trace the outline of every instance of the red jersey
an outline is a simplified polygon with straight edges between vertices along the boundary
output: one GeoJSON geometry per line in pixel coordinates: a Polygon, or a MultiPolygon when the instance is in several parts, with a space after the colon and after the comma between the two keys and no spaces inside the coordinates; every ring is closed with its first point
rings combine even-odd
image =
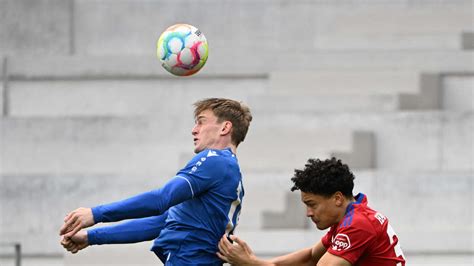
{"type": "Polygon", "coordinates": [[[367,206],[367,197],[360,192],[355,198],[357,202],[353,202],[347,207],[345,217],[336,225],[332,226],[328,232],[321,240],[327,251],[332,254],[343,258],[348,261],[353,265],[368,266],[405,266],[405,259],[396,235],[385,216],[373,210],[367,206]]]}

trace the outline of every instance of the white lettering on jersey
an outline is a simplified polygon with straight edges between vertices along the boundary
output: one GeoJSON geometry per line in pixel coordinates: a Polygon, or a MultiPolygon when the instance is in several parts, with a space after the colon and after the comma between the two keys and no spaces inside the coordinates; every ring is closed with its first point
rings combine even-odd
{"type": "MultiPolygon", "coordinates": [[[[192,167],[191,171],[187,172],[190,173],[195,173],[193,172],[197,171],[198,167],[202,165],[205,160],[206,162],[206,157],[202,157],[199,162],[199,159],[196,164],[192,167]]],[[[211,155],[214,156],[219,156],[214,152],[215,155],[211,155]]],[[[206,156],[209,157],[209,154],[206,156]]]]}
{"type": "Polygon", "coordinates": [[[380,223],[381,224],[382,224],[386,221],[386,217],[380,213],[377,212],[374,216],[380,223]]]}
{"type": "Polygon", "coordinates": [[[348,250],[347,249],[351,246],[349,237],[345,234],[340,234],[339,232],[332,240],[332,249],[336,251],[348,250]]]}

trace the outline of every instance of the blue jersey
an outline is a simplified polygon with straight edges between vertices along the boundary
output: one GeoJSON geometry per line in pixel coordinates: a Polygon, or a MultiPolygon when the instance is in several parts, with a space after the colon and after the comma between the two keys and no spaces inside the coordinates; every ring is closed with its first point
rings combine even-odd
{"type": "Polygon", "coordinates": [[[163,187],[119,202],[98,206],[92,209],[95,222],[101,222],[116,221],[125,219],[138,218],[125,223],[109,227],[104,227],[88,230],[89,244],[130,243],[148,240],[155,238],[152,250],[168,265],[221,265],[222,261],[216,256],[218,240],[225,234],[231,234],[236,226],[240,212],[244,192],[240,170],[237,159],[230,149],[218,150],[207,149],[199,153],[163,187]]]}

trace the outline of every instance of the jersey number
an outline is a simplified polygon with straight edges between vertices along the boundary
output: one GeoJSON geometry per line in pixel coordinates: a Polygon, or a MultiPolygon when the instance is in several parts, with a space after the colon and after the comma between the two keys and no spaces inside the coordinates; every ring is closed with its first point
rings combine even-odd
{"type": "MultiPolygon", "coordinates": [[[[395,246],[394,245],[394,250],[397,257],[405,258],[402,250],[398,241],[398,237],[397,237],[395,232],[393,228],[392,228],[390,224],[388,224],[387,227],[387,233],[389,237],[390,244],[393,244],[396,240],[397,242],[395,246]]],[[[397,263],[397,266],[401,265],[401,263],[397,263]]]]}
{"type": "Polygon", "coordinates": [[[242,184],[240,181],[237,188],[237,198],[236,200],[232,202],[230,210],[228,215],[229,221],[226,227],[226,235],[228,235],[232,232],[236,225],[237,224],[240,213],[240,210],[235,220],[235,226],[233,222],[234,215],[236,211],[238,206],[241,204],[241,200],[242,184]]]}

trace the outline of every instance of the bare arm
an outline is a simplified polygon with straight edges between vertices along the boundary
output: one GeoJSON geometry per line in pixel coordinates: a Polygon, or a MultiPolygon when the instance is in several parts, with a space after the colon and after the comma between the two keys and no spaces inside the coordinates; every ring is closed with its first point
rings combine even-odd
{"type": "Polygon", "coordinates": [[[312,256],[312,247],[311,247],[296,251],[292,253],[281,256],[271,259],[272,265],[303,265],[314,266],[316,263],[312,256]]]}
{"type": "Polygon", "coordinates": [[[270,261],[276,265],[309,265],[314,266],[318,261],[322,257],[326,251],[325,247],[322,244],[319,240],[318,243],[312,247],[304,249],[285,255],[273,259],[270,261]]]}
{"type": "MultiPolygon", "coordinates": [[[[318,262],[321,258],[326,252],[326,248],[324,246],[321,241],[317,241],[319,242],[314,246],[313,247],[311,251],[311,254],[314,261],[315,262],[318,262]]],[[[316,263],[312,264],[314,265],[316,263]]]]}
{"type": "Polygon", "coordinates": [[[235,236],[229,236],[235,243],[231,244],[225,235],[219,242],[219,248],[220,252],[217,253],[220,258],[232,264],[239,265],[310,265],[312,266],[316,264],[321,257],[322,257],[326,250],[320,240],[315,246],[304,249],[285,255],[273,259],[269,261],[262,260],[255,256],[253,252],[246,242],[235,236]]]}

